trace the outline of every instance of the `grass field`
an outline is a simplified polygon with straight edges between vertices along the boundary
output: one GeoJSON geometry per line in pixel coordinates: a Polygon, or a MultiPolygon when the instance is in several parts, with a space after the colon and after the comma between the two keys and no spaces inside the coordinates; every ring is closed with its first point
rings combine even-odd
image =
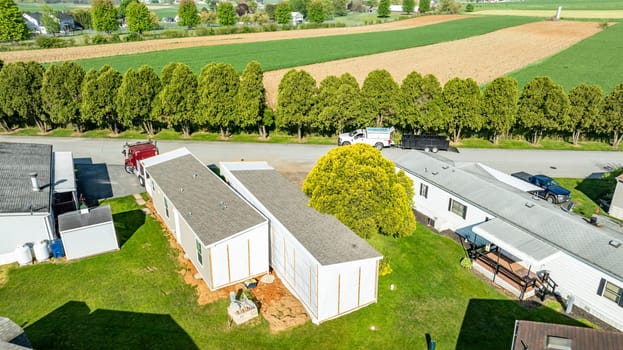
{"type": "Polygon", "coordinates": [[[169,62],[182,62],[188,64],[195,72],[199,72],[203,66],[211,62],[222,62],[232,64],[240,73],[250,60],[257,60],[265,71],[365,55],[421,46],[479,35],[503,28],[510,27],[539,20],[534,18],[485,16],[470,18],[399,31],[391,31],[349,35],[252,43],[189,48],[84,60],[76,61],[86,68],[99,68],[106,63],[122,72],[132,67],[137,68],[144,63],[150,65],[158,71],[169,62]]]}
{"type": "Polygon", "coordinates": [[[613,87],[623,82],[623,67],[620,63],[623,56],[623,23],[617,23],[595,35],[543,61],[524,68],[508,75],[517,79],[520,88],[536,76],[548,76],[564,87],[567,92],[581,83],[597,84],[607,93],[611,91],[613,87]]]}
{"type": "Polygon", "coordinates": [[[593,1],[581,0],[561,0],[557,1],[549,0],[524,0],[522,1],[508,1],[493,3],[487,3],[483,2],[474,5],[476,9],[500,9],[535,10],[556,10],[558,6],[563,6],[563,9],[574,10],[623,10],[623,2],[619,0],[597,0],[593,1]]]}
{"type": "Polygon", "coordinates": [[[420,225],[414,236],[398,239],[376,236],[370,242],[389,258],[393,273],[379,278],[378,303],[318,326],[308,324],[277,334],[271,334],[265,320],[253,325],[228,328],[226,317],[227,299],[204,306],[197,305],[193,289],[185,284],[177,271],[175,256],[155,219],[144,216],[132,197],[111,200],[117,231],[121,237],[122,246],[120,251],[68,263],[47,263],[18,268],[15,264],[0,267],[0,314],[9,317],[24,328],[35,348],[40,349],[264,349],[425,349],[425,334],[436,340],[438,350],[460,349],[471,350],[510,348],[515,318],[578,325],[583,324],[545,307],[528,308],[503,296],[459,265],[463,252],[461,247],[450,239],[436,235],[420,225]],[[396,290],[390,291],[389,284],[395,284],[396,290]]]}
{"type": "MultiPolygon", "coordinates": [[[[54,10],[58,11],[67,12],[77,8],[90,8],[90,5],[83,5],[68,3],[51,3],[46,5],[54,10]]],[[[41,12],[44,5],[43,3],[17,3],[20,10],[24,12],[41,12]]]]}

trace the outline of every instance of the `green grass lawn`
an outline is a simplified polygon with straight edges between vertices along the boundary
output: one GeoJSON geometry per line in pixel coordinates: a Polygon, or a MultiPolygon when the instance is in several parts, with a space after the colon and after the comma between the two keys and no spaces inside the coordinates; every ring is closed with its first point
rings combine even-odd
{"type": "Polygon", "coordinates": [[[470,18],[403,30],[322,37],[239,44],[198,47],[159,51],[139,54],[97,58],[76,61],[86,68],[99,68],[107,63],[121,72],[131,68],[137,68],[143,64],[151,65],[158,73],[168,62],[182,62],[187,64],[197,73],[209,62],[220,62],[232,64],[240,73],[249,61],[256,59],[266,71],[303,65],[415,47],[465,38],[480,35],[500,29],[536,21],[541,19],[523,17],[485,16],[470,18]]]}
{"type": "MultiPolygon", "coordinates": [[[[79,8],[90,8],[90,5],[79,4],[65,3],[48,3],[47,6],[56,11],[68,12],[74,9],[79,8]]],[[[18,2],[17,4],[19,8],[22,12],[42,12],[42,7],[47,4],[41,3],[24,3],[18,2]]]]}
{"type": "Polygon", "coordinates": [[[591,217],[593,214],[608,215],[598,204],[600,199],[609,200],[614,192],[616,185],[616,176],[620,174],[620,171],[607,174],[604,178],[598,179],[586,179],[564,178],[556,178],[560,185],[571,191],[572,201],[577,202],[573,210],[577,213],[585,217],[591,217]]]}
{"type": "Polygon", "coordinates": [[[458,265],[464,251],[451,239],[433,234],[420,224],[414,236],[398,239],[376,236],[369,242],[389,258],[393,272],[379,278],[377,303],[355,312],[317,326],[310,323],[275,335],[270,332],[266,321],[228,329],[226,315],[227,299],[205,306],[198,306],[193,289],[184,283],[176,265],[176,253],[170,247],[157,222],[150,217],[145,217],[131,196],[109,201],[113,209],[116,228],[123,244],[120,251],[71,262],[44,263],[26,267],[0,266],[0,315],[9,317],[24,328],[35,348],[42,349],[280,349],[424,349],[426,333],[437,341],[437,349],[510,349],[515,318],[578,325],[583,325],[547,307],[529,308],[504,296],[458,265]],[[396,290],[390,291],[389,284],[395,284],[396,290]]]}
{"type": "Polygon", "coordinates": [[[623,23],[618,23],[604,30],[549,58],[509,74],[513,78],[517,79],[520,89],[528,82],[536,76],[547,76],[551,78],[568,92],[580,83],[597,84],[603,89],[605,93],[609,93],[615,86],[623,82],[623,67],[620,63],[620,59],[623,55],[623,23]]]}

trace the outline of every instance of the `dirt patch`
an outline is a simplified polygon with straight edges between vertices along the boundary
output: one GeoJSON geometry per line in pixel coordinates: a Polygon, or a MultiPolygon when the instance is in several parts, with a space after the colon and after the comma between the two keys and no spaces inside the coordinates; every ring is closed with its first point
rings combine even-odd
{"type": "Polygon", "coordinates": [[[293,296],[275,275],[273,283],[265,283],[259,282],[256,288],[249,289],[254,297],[259,302],[261,314],[268,322],[272,332],[277,332],[288,329],[292,327],[301,325],[307,322],[309,318],[302,304],[293,296]]]}
{"type": "MultiPolygon", "coordinates": [[[[311,74],[318,82],[330,75],[338,76],[347,72],[353,75],[361,85],[370,71],[377,69],[387,69],[397,82],[401,82],[409,73],[416,71],[422,74],[434,74],[442,84],[455,77],[467,78],[471,77],[481,84],[550,56],[575,44],[580,41],[601,31],[598,23],[590,22],[558,21],[542,21],[504,29],[483,35],[455,41],[415,48],[297,67],[311,74]]],[[[268,103],[275,107],[278,84],[289,69],[266,72],[264,78],[268,103]]]]}
{"type": "Polygon", "coordinates": [[[457,15],[443,15],[439,16],[426,16],[376,25],[338,28],[331,28],[255,33],[242,34],[164,39],[102,45],[85,46],[56,49],[46,49],[6,52],[0,53],[0,58],[6,63],[19,61],[54,62],[130,54],[202,46],[207,46],[238,43],[245,43],[278,40],[316,37],[384,31],[412,28],[455,20],[466,17],[457,15]]]}

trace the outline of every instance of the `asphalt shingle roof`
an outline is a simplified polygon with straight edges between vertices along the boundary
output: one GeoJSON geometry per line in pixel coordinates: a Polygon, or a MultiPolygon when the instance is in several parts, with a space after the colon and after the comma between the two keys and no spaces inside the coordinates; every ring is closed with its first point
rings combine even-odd
{"type": "Polygon", "coordinates": [[[469,202],[496,217],[496,220],[502,220],[524,231],[535,239],[544,242],[618,278],[623,280],[623,247],[616,248],[609,244],[611,240],[623,241],[623,234],[605,227],[599,228],[589,224],[576,215],[567,213],[538,199],[534,199],[528,194],[515,189],[489,177],[483,177],[455,166],[453,162],[438,155],[433,156],[420,152],[409,152],[395,161],[397,165],[417,177],[424,179],[469,202]]]}
{"type": "Polygon", "coordinates": [[[268,220],[264,217],[216,175],[192,155],[189,154],[148,167],[147,172],[157,183],[200,239],[204,245],[211,245],[268,220]]]}
{"type": "Polygon", "coordinates": [[[52,146],[41,144],[17,143],[0,142],[0,213],[46,213],[50,211],[51,187],[52,146]],[[32,191],[30,173],[36,172],[41,191],[32,191]]]}
{"type": "Polygon", "coordinates": [[[333,216],[326,214],[322,214],[308,206],[308,197],[299,189],[294,186],[290,181],[273,169],[266,169],[262,170],[231,170],[234,175],[292,234],[323,266],[357,260],[383,257],[382,255],[333,216]]]}

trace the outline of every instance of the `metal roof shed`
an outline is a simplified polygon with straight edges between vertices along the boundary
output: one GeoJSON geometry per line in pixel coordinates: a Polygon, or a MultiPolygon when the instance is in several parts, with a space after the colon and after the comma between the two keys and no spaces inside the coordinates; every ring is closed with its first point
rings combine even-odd
{"type": "Polygon", "coordinates": [[[186,149],[182,148],[147,159],[143,163],[146,170],[146,188],[159,215],[169,228],[210,289],[214,290],[264,274],[269,271],[268,240],[269,223],[267,218],[254,208],[186,149]]]}
{"type": "Polygon", "coordinates": [[[237,191],[271,220],[270,243],[270,251],[271,265],[286,287],[296,296],[306,309],[311,319],[315,324],[347,314],[377,301],[378,265],[382,255],[333,216],[321,213],[308,206],[308,198],[288,180],[264,162],[220,162],[221,174],[237,191]]]}
{"type": "Polygon", "coordinates": [[[88,209],[70,212],[58,216],[59,229],[67,259],[69,260],[82,258],[108,252],[119,250],[118,242],[114,225],[110,206],[104,206],[88,209]]]}

